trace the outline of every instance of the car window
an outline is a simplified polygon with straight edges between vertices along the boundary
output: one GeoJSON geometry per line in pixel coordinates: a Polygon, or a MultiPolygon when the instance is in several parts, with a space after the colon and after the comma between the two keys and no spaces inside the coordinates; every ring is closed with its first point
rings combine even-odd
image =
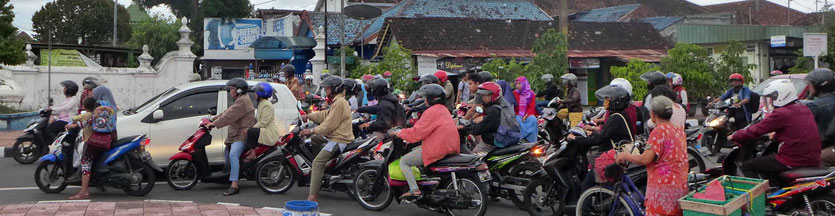
{"type": "MultiPolygon", "coordinates": [[[[787,79],[785,78],[770,78],[760,83],[753,88],[752,91],[757,93],[758,94],[762,95],[765,88],[770,82],[781,79],[787,79]]],[[[796,89],[798,93],[802,92],[806,86],[806,84],[803,79],[800,79],[790,78],[790,80],[796,89]]]]}
{"type": "MultiPolygon", "coordinates": [[[[248,90],[247,94],[252,102],[255,109],[256,108],[257,109],[258,102],[256,93],[248,90]]],[[[227,108],[234,104],[234,100],[232,99],[231,95],[227,94],[228,98],[227,99],[228,103],[227,104],[227,108]]],[[[270,100],[272,104],[274,104],[278,102],[278,97],[277,99],[276,94],[278,93],[274,92],[273,96],[270,100]]]]}
{"type": "Polygon", "coordinates": [[[177,89],[175,88],[171,88],[159,94],[148,100],[142,104],[133,109],[126,110],[130,114],[137,113],[141,112],[150,107],[149,105],[154,103],[159,100],[172,93],[173,92],[177,91],[177,89]]]}
{"type": "Polygon", "coordinates": [[[217,105],[218,92],[214,91],[215,92],[205,92],[195,93],[178,99],[160,108],[164,113],[163,121],[203,115],[207,115],[210,108],[218,106],[217,105]]]}

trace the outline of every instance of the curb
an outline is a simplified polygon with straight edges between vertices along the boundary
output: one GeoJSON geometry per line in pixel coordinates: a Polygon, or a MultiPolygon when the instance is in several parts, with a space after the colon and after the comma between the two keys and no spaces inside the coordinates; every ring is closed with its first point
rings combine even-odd
{"type": "Polygon", "coordinates": [[[10,147],[0,147],[0,158],[9,157],[11,157],[12,153],[12,148],[10,147]]]}

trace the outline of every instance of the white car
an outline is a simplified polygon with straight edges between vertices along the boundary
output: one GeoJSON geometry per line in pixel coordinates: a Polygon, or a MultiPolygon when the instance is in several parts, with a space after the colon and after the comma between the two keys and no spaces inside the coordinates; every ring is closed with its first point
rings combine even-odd
{"type": "MultiPolygon", "coordinates": [[[[122,111],[118,116],[117,125],[119,137],[147,134],[150,139],[150,145],[146,147],[159,166],[167,166],[170,157],[179,152],[179,146],[198,129],[199,122],[209,115],[209,108],[217,108],[217,112],[221,113],[234,103],[224,89],[226,81],[216,80],[187,83],[167,90],[135,108],[122,111]]],[[[299,117],[298,103],[288,88],[282,84],[271,83],[276,92],[271,100],[279,126],[279,130],[285,134],[290,124],[299,117]]],[[[220,128],[211,130],[212,142],[206,149],[208,158],[211,163],[223,162],[224,141],[227,136],[227,128],[220,128]]],[[[254,92],[247,92],[257,108],[257,103],[254,92]]],[[[250,87],[254,86],[259,82],[253,81],[248,81],[250,87]]]]}

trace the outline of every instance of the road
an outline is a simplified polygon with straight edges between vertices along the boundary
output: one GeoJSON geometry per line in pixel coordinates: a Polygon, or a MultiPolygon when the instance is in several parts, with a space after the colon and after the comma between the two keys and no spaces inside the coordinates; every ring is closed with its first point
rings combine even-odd
{"type": "MultiPolygon", "coordinates": [[[[169,187],[164,180],[157,183],[151,193],[143,197],[135,197],[127,196],[123,191],[109,188],[104,193],[91,188],[91,195],[94,201],[124,201],[129,200],[138,201],[150,199],[165,200],[181,200],[212,204],[217,202],[234,203],[258,208],[263,207],[283,207],[285,202],[292,200],[306,199],[308,188],[299,188],[295,187],[286,194],[278,195],[268,195],[261,191],[253,181],[241,181],[241,194],[229,197],[221,196],[227,187],[219,184],[200,184],[188,191],[176,191],[169,187]]],[[[48,200],[64,200],[77,191],[78,187],[71,187],[58,194],[46,194],[38,189],[33,180],[34,172],[37,164],[23,165],[17,163],[11,158],[0,158],[0,175],[4,175],[0,180],[0,204],[27,203],[48,200]]],[[[385,210],[378,212],[366,211],[356,202],[343,193],[322,192],[320,199],[320,212],[336,215],[391,215],[412,216],[443,215],[434,212],[419,208],[411,204],[398,204],[394,202],[385,210]]],[[[517,209],[507,200],[489,202],[487,215],[526,215],[527,213],[517,209]]]]}

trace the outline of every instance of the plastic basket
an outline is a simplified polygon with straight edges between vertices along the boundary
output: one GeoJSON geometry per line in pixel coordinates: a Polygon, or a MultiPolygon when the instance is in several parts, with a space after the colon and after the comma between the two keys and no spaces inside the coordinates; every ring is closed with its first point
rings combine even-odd
{"type": "MultiPolygon", "coordinates": [[[[731,215],[732,216],[742,216],[744,211],[751,215],[765,215],[765,192],[768,187],[768,181],[766,180],[732,176],[722,176],[710,182],[719,181],[725,189],[726,201],[716,201],[693,198],[695,191],[680,199],[679,202],[685,216],[731,215]]],[[[702,191],[707,186],[703,186],[698,191],[702,191]]]]}

